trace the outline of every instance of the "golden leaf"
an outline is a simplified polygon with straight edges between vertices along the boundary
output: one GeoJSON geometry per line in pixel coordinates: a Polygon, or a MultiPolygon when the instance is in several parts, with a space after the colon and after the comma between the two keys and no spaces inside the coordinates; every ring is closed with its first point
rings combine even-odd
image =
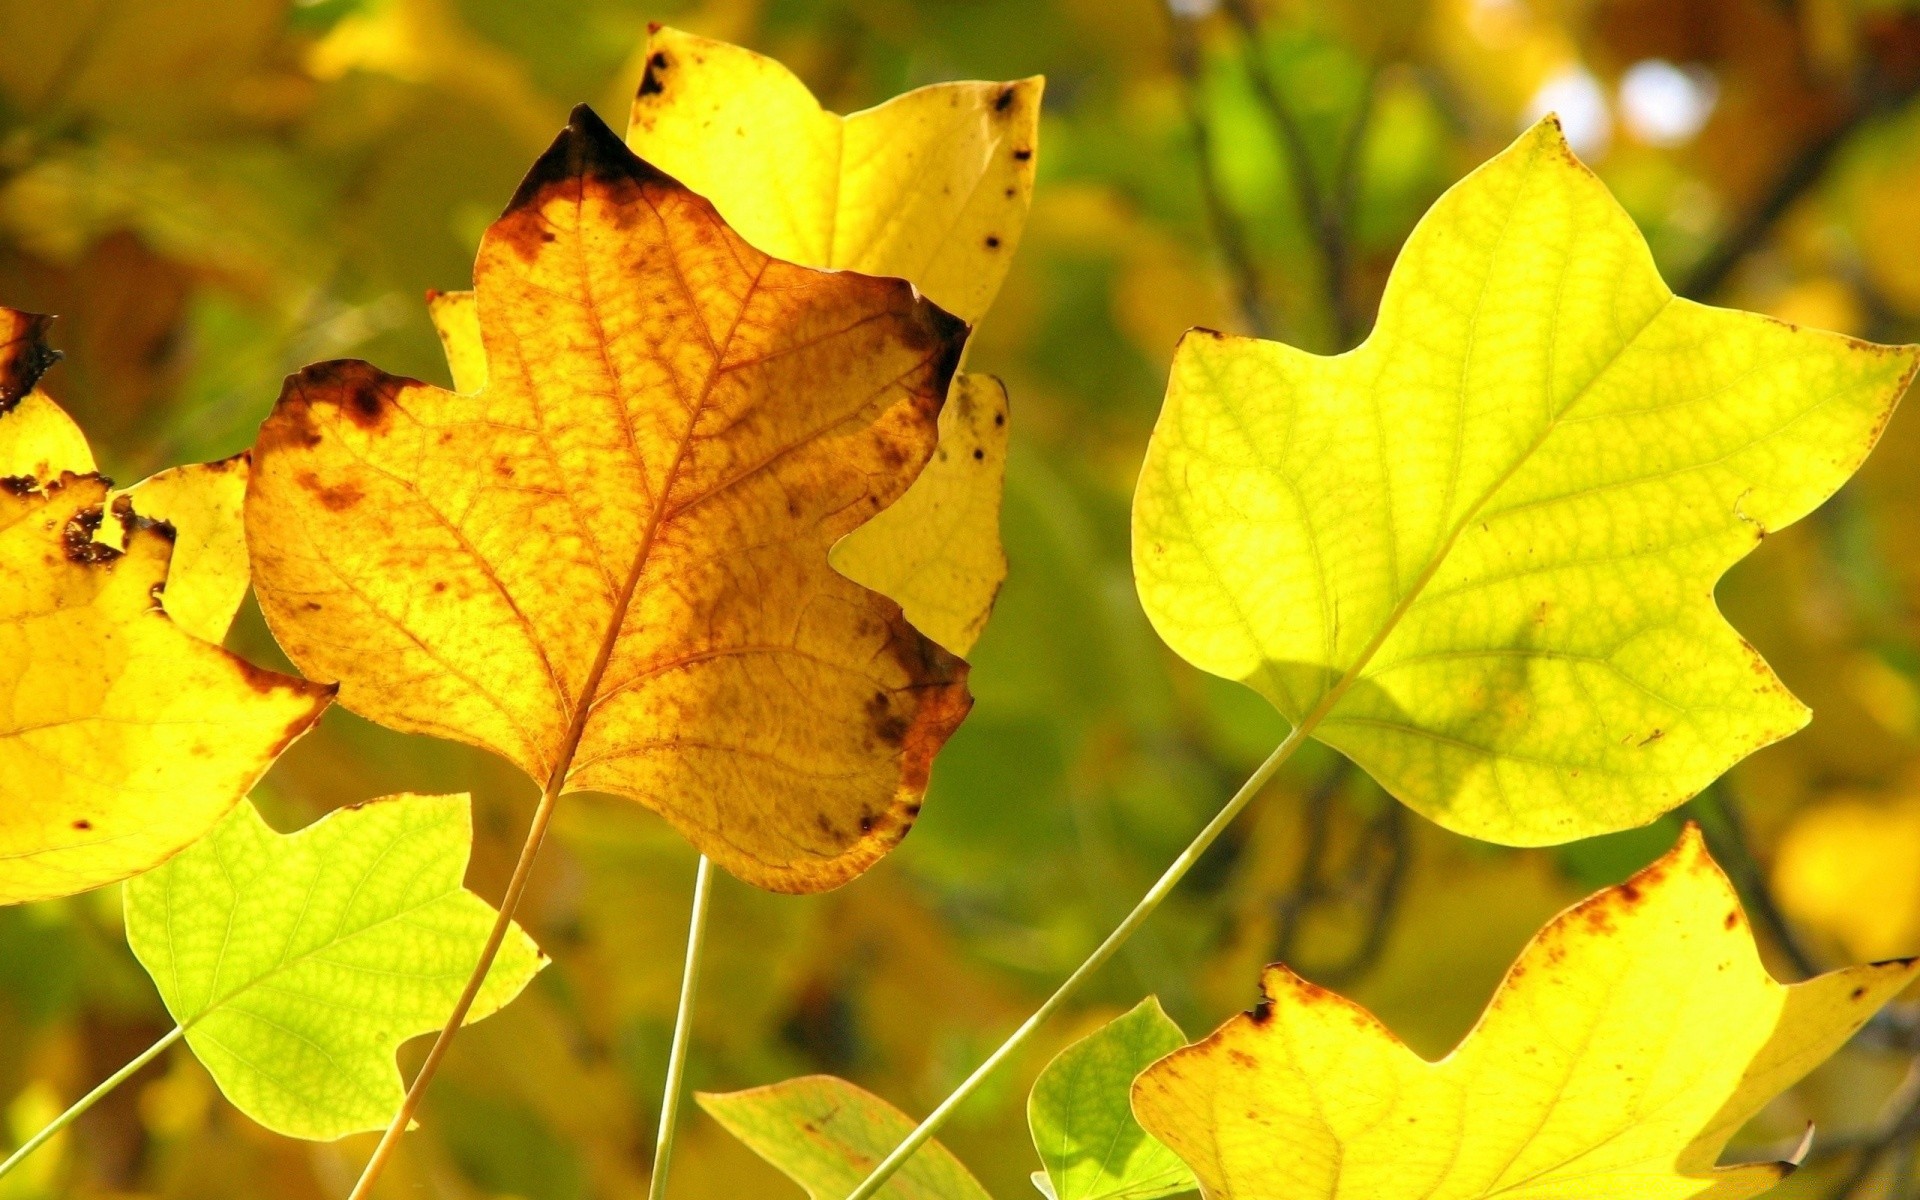
{"type": "Polygon", "coordinates": [[[1849,968],[1789,987],[1775,982],[1761,962],[1732,888],[1691,826],[1673,851],[1626,883],[1593,896],[1547,924],[1515,962],[1477,1026],[1446,1059],[1430,1063],[1409,1050],[1367,1010],[1273,965],[1265,974],[1261,1007],[1148,1068],[1134,1083],[1134,1109],[1142,1125],[1192,1166],[1210,1200],[1367,1198],[1371,1200],[1539,1200],[1611,1196],[1733,1199],[1764,1192],[1792,1168],[1783,1163],[1715,1166],[1730,1137],[1765,1104],[1838,1049],[1872,1014],[1920,973],[1913,960],[1849,968]]]}
{"type": "Polygon", "coordinates": [[[202,836],[244,795],[290,742],[312,725],[331,698],[331,689],[264,671],[179,628],[156,603],[174,549],[168,526],[130,517],[121,547],[93,540],[109,496],[105,479],[70,475],[44,485],[13,484],[0,491],[0,561],[11,582],[0,594],[0,807],[0,902],[11,903],[79,892],[147,870],[202,836]]]}
{"type": "Polygon", "coordinates": [[[63,410],[36,387],[41,376],[61,356],[46,345],[44,338],[52,317],[0,307],[0,478],[48,480],[67,470],[81,475],[93,471],[95,464],[83,433],[63,410]]]}
{"type": "Polygon", "coordinates": [[[896,498],[933,450],[935,422],[967,329],[897,281],[794,267],[751,249],[697,196],[636,158],[583,105],[483,240],[474,276],[488,383],[470,397],[386,375],[363,363],[323,363],[292,377],[258,441],[248,499],[248,535],[262,607],[283,648],[309,675],[341,681],[343,703],[375,721],[491,748],[559,791],[602,790],[646,803],[737,876],[773,890],[817,891],[852,879],[900,840],[917,812],[933,755],[966,711],[965,666],[913,631],[893,604],[832,572],[825,559],[831,542],[896,498]]]}

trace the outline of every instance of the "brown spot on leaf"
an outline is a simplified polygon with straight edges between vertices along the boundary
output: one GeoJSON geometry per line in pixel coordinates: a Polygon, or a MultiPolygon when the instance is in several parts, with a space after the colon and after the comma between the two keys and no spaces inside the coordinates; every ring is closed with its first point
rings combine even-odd
{"type": "Polygon", "coordinates": [[[661,94],[665,89],[660,76],[670,67],[670,60],[664,52],[657,51],[650,57],[638,90],[638,96],[643,97],[661,94]]]}
{"type": "Polygon", "coordinates": [[[985,244],[988,249],[997,249],[1001,244],[998,236],[994,235],[988,235],[985,239],[985,244]]]}
{"type": "Polygon", "coordinates": [[[93,827],[91,820],[84,819],[77,819],[72,822],[72,828],[77,831],[90,831],[93,827]]]}
{"type": "Polygon", "coordinates": [[[1032,152],[1031,148],[1018,148],[1013,151],[1013,156],[1016,161],[1024,162],[1030,160],[1032,156],[1032,152]]]}
{"type": "Polygon", "coordinates": [[[356,506],[366,495],[361,487],[350,481],[332,485],[325,484],[314,471],[304,470],[295,475],[297,482],[331,512],[341,512],[356,506]]]}
{"type": "Polygon", "coordinates": [[[1001,89],[996,98],[994,104],[994,111],[1004,113],[1012,106],[1015,96],[1015,90],[1011,85],[1001,89]]]}

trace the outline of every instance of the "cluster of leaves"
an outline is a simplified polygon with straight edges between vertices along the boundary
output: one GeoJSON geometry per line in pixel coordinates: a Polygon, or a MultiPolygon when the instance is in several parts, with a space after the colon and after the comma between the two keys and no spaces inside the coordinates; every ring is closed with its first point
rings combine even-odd
{"type": "MultiPolygon", "coordinates": [[[[338,815],[279,839],[242,798],[332,690],[269,674],[217,646],[250,579],[280,646],[313,679],[337,681],[341,703],[392,728],[452,738],[500,753],[545,789],[523,869],[565,791],[623,795],[656,811],[735,876],[783,892],[832,888],[873,865],[918,814],[933,756],[967,711],[966,663],[1005,570],[997,514],[1007,443],[1005,389],[956,371],[1018,241],[1031,192],[1038,81],[929,88],[844,120],[780,67],[723,44],[659,30],[649,44],[629,137],[637,159],[586,109],[532,171],[482,243],[472,291],[433,299],[455,390],[326,362],[290,379],[250,458],[163,473],[119,494],[95,470],[78,431],[33,387],[48,364],[41,322],[20,314],[8,343],[8,900],[47,898],[137,875],[125,890],[127,938],[185,1037],[233,1103],[269,1128],[316,1139],[387,1124],[404,1038],[510,1001],[541,966],[533,944],[461,888],[469,836],[463,801],[415,796],[338,815]],[[501,950],[478,993],[459,995],[472,969],[501,950]]],[[[1279,344],[1200,333],[1183,342],[1134,505],[1135,573],[1147,614],[1194,665],[1265,695],[1293,728],[1257,785],[1312,736],[1350,757],[1398,799],[1455,831],[1505,844],[1544,845],[1645,825],[1807,715],[1712,601],[1720,575],[1828,497],[1864,459],[1911,376],[1915,356],[1723,311],[1671,295],[1623,210],[1541,124],[1439,201],[1400,255],[1374,334],[1358,352],[1324,360],[1279,344]]],[[[1782,1170],[1713,1164],[1744,1119],[1839,1046],[1912,978],[1907,963],[1781,987],[1762,969],[1727,881],[1689,834],[1666,860],[1562,915],[1514,966],[1477,1032],[1440,1065],[1402,1047],[1362,1010],[1277,967],[1265,1004],[1192,1048],[1152,1001],[1068,1050],[1029,1101],[1043,1191],[1055,1196],[1566,1194],[1570,1187],[1744,1195],[1782,1170]],[[1712,1026],[1715,1037],[1673,1046],[1673,1030],[1712,1026]]],[[[851,1190],[912,1127],[895,1109],[837,1079],[806,1079],[702,1102],[818,1198],[851,1190]]],[[[890,1185],[904,1195],[985,1194],[937,1143],[890,1185]]]]}

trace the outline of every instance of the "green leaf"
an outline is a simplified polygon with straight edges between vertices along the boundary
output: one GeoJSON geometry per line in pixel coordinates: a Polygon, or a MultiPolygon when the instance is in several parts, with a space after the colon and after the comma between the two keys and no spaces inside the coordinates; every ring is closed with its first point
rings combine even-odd
{"type": "Polygon", "coordinates": [[[1145,1200],[1198,1189],[1198,1184],[1180,1159],[1141,1128],[1130,1107],[1133,1079],[1158,1059],[1187,1045],[1187,1038],[1151,996],[1132,1010],[1066,1048],[1049,1063],[1035,1083],[1028,1102],[1029,1126],[1051,1187],[1041,1189],[1059,1200],[1145,1200]]]}
{"type": "MultiPolygon", "coordinates": [[[[695,1094],[699,1105],[734,1136],[805,1189],[813,1200],[839,1200],[863,1181],[874,1165],[914,1130],[915,1122],[886,1101],[834,1076],[815,1075],[739,1092],[695,1094]]],[[[908,1160],[878,1193],[877,1200],[991,1200],[986,1191],[956,1157],[937,1141],[930,1141],[908,1160]]]]}
{"type": "MultiPolygon", "coordinates": [[[[127,939],[199,1058],[233,1105],[269,1129],[296,1137],[327,1139],[386,1126],[404,1095],[394,1052],[405,1039],[441,1028],[475,964],[495,918],[494,909],[462,886],[472,836],[467,796],[399,796],[336,811],[291,836],[272,832],[249,802],[242,804],[205,839],[125,887],[127,939]]],[[[471,1011],[470,1021],[492,1013],[514,998],[546,961],[530,937],[513,927],[471,1011]]]]}
{"type": "Polygon", "coordinates": [[[1277,344],[1195,330],[1182,341],[1135,499],[1133,560],[1141,598],[1158,631],[1190,663],[1257,689],[1291,721],[1352,757],[1402,801],[1452,830],[1513,845],[1550,844],[1645,824],[1684,801],[1745,755],[1802,727],[1809,714],[1714,607],[1714,583],[1769,532],[1807,515],[1859,467],[1912,375],[1915,347],[1886,348],[1676,298],[1660,279],[1641,234],[1548,118],[1444,195],[1414,231],[1393,270],[1373,335],[1356,351],[1327,359],[1277,344]]]}

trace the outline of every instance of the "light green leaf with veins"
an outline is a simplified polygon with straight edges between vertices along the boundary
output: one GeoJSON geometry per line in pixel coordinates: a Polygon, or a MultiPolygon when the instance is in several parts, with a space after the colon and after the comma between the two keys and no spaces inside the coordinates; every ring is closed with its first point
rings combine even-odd
{"type": "Polygon", "coordinates": [[[1130,1107],[1133,1079],[1156,1061],[1187,1045],[1187,1038],[1151,996],[1127,1013],[1064,1049],[1040,1074],[1028,1099],[1028,1118],[1033,1140],[1047,1171],[1033,1176],[1043,1193],[1057,1200],[1145,1200],[1198,1189],[1197,1181],[1180,1159],[1140,1127],[1130,1107]]]}
{"type": "MultiPolygon", "coordinates": [[[[878,1162],[913,1131],[915,1122],[888,1102],[834,1076],[815,1075],[732,1093],[696,1093],[698,1104],[735,1137],[806,1190],[811,1200],[839,1200],[863,1181],[878,1162]]],[[[878,1192],[876,1200],[992,1200],[964,1165],[939,1141],[929,1141],[878,1192]]]]}
{"type": "Polygon", "coordinates": [[[1184,338],[1134,499],[1134,566],[1141,599],[1159,633],[1190,663],[1256,688],[1293,723],[1352,757],[1400,800],[1452,830],[1511,845],[1550,844],[1645,824],[1689,798],[1743,756],[1802,727],[1809,715],[1715,608],[1715,581],[1769,532],[1800,518],[1832,494],[1862,462],[1914,371],[1916,347],[1882,347],[1676,298],[1661,281],[1642,236],[1599,180],[1575,159],[1551,117],[1443,195],[1415,230],[1394,266],[1373,335],[1355,351],[1328,359],[1272,343],[1196,331],[1184,338]]]}
{"type": "MultiPolygon", "coordinates": [[[[472,837],[467,796],[400,796],[334,812],[291,836],[272,832],[250,803],[243,803],[205,839],[125,887],[126,936],[194,1050],[232,1104],[261,1124],[282,1134],[319,1140],[385,1127],[404,1095],[394,1052],[405,1039],[441,1028],[478,958],[496,912],[462,885],[472,837]]],[[[477,1021],[513,999],[546,961],[530,937],[513,927],[468,1017],[477,1021]]]]}

